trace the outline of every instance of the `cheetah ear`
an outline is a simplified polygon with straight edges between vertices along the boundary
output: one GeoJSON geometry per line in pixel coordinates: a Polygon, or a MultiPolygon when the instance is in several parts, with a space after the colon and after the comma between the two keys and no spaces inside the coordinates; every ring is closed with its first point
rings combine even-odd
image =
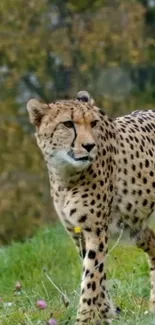
{"type": "Polygon", "coordinates": [[[44,115],[48,112],[50,108],[47,104],[40,101],[36,99],[30,99],[27,104],[27,108],[29,115],[30,122],[36,126],[39,127],[41,123],[41,121],[44,115]]]}
{"type": "Polygon", "coordinates": [[[77,93],[76,99],[79,101],[86,102],[87,102],[93,105],[94,104],[94,100],[88,92],[84,90],[80,91],[77,93]]]}

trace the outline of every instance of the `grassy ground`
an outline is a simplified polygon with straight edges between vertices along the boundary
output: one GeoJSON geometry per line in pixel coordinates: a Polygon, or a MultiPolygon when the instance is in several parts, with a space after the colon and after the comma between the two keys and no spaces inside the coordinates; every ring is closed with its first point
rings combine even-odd
{"type": "MultiPolygon", "coordinates": [[[[41,230],[33,239],[23,243],[14,243],[9,248],[0,248],[0,295],[2,302],[0,298],[0,325],[46,325],[51,316],[56,319],[60,325],[73,324],[78,300],[81,266],[79,258],[71,241],[60,225],[58,225],[53,228],[41,230]],[[47,273],[51,280],[68,296],[71,302],[68,308],[65,307],[60,295],[47,277],[47,273]],[[36,305],[37,299],[45,299],[48,305],[47,309],[43,310],[39,310],[36,305]],[[22,287],[21,295],[15,291],[16,281],[21,281],[22,287]],[[70,316],[71,320],[67,323],[70,316]]],[[[138,250],[132,247],[117,246],[110,256],[108,265],[109,283],[112,296],[115,301],[122,309],[122,313],[119,319],[113,322],[114,325],[151,325],[155,324],[155,316],[147,314],[149,292],[150,288],[149,283],[149,277],[146,256],[138,250]]]]}

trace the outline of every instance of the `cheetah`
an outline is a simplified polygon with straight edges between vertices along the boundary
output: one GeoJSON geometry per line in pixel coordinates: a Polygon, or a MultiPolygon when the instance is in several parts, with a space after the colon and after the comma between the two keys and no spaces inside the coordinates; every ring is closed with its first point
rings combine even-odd
{"type": "Polygon", "coordinates": [[[36,137],[37,143],[43,154],[48,170],[51,193],[57,213],[66,230],[71,236],[77,247],[81,246],[81,257],[83,265],[80,299],[77,314],[76,325],[101,323],[110,324],[117,313],[108,292],[105,267],[105,262],[108,251],[108,239],[114,229],[118,230],[123,228],[126,235],[126,230],[137,246],[147,252],[150,264],[151,289],[150,302],[150,310],[155,312],[155,233],[148,226],[149,218],[154,210],[155,200],[155,110],[137,111],[125,116],[111,119],[101,109],[96,106],[94,101],[86,91],[80,91],[75,100],[63,100],[48,104],[33,99],[29,100],[27,107],[30,120],[36,127],[36,137]],[[76,233],[74,229],[80,229],[80,234],[76,233]]]}

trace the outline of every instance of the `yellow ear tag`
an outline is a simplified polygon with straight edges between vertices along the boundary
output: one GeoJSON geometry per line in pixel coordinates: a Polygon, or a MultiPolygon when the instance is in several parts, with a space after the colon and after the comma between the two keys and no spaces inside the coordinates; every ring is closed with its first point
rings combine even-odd
{"type": "Polygon", "coordinates": [[[77,233],[81,233],[82,231],[81,227],[74,227],[74,232],[77,233]]]}

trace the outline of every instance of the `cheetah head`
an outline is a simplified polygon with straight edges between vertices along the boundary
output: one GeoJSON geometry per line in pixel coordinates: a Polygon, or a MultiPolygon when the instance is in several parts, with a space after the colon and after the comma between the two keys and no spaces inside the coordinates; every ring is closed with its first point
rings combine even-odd
{"type": "Polygon", "coordinates": [[[99,109],[95,106],[93,101],[88,93],[84,91],[82,91],[77,94],[77,100],[63,100],[48,104],[43,103],[35,99],[29,100],[27,107],[31,123],[35,124],[36,130],[36,137],[38,145],[43,153],[45,159],[49,167],[51,166],[58,169],[68,167],[73,169],[82,170],[91,164],[95,160],[97,153],[97,132],[99,117],[99,109]]]}

